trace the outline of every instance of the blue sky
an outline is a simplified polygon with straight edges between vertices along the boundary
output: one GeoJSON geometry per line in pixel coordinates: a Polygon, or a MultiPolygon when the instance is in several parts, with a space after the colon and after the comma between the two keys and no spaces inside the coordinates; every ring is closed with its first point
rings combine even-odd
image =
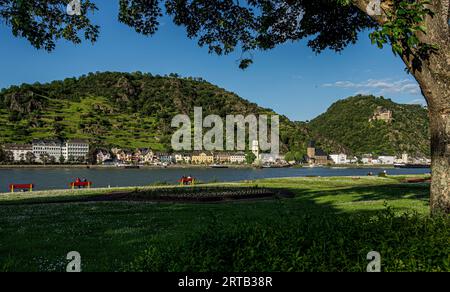
{"type": "Polygon", "coordinates": [[[359,44],[349,47],[341,54],[329,51],[316,56],[303,42],[289,43],[267,52],[257,52],[253,54],[254,64],[245,71],[239,70],[237,60],[240,56],[240,52],[227,56],[209,55],[206,48],[199,48],[195,40],[190,40],[186,37],[184,28],[174,26],[168,18],[161,19],[162,25],[156,35],[148,37],[137,34],[130,28],[117,22],[117,5],[96,1],[100,10],[95,13],[93,21],[101,26],[101,35],[96,44],[84,43],[78,46],[60,40],[55,51],[51,53],[34,49],[23,39],[13,37],[8,27],[0,23],[0,53],[2,57],[0,64],[0,88],[23,83],[44,82],[71,77],[98,71],[119,71],[126,72],[139,71],[160,74],[178,73],[183,76],[201,77],[264,107],[268,107],[295,120],[309,120],[323,112],[335,101],[359,93],[382,95],[401,103],[419,103],[424,104],[424,100],[414,79],[404,71],[404,66],[400,59],[393,56],[389,48],[381,50],[369,43],[368,32],[361,34],[359,44]]]}

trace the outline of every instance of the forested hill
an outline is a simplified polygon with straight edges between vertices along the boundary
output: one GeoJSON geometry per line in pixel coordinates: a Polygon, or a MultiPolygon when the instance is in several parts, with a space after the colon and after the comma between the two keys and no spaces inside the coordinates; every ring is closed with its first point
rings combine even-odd
{"type": "Polygon", "coordinates": [[[372,96],[360,96],[351,97],[334,103],[327,111],[310,122],[309,126],[312,131],[319,133],[350,149],[356,154],[370,153],[383,154],[399,154],[406,152],[413,155],[426,156],[430,156],[429,135],[429,126],[428,113],[427,109],[419,105],[408,105],[395,103],[389,99],[379,98],[372,96]],[[391,120],[387,119],[390,112],[391,120]]]}
{"type": "MultiPolygon", "coordinates": [[[[171,120],[175,115],[185,113],[192,117],[194,105],[203,107],[204,115],[215,114],[224,117],[228,114],[276,114],[272,110],[263,108],[200,78],[182,78],[175,74],[167,76],[154,76],[150,74],[105,72],[85,75],[78,78],[70,78],[45,84],[26,84],[1,90],[0,95],[0,143],[29,143],[35,138],[86,138],[95,146],[102,147],[117,146],[132,149],[139,147],[149,147],[156,150],[170,150],[171,135],[175,129],[171,128],[171,120]]],[[[305,152],[307,143],[314,139],[320,147],[329,152],[345,152],[349,154],[375,153],[399,154],[405,151],[411,154],[429,155],[429,142],[427,110],[418,105],[400,105],[386,99],[369,96],[355,96],[335,103],[325,113],[308,123],[291,121],[284,116],[280,116],[280,139],[283,152],[295,152],[295,157],[301,157],[305,152]],[[389,121],[377,120],[369,121],[377,111],[390,111],[393,119],[389,121]]]]}
{"type": "MultiPolygon", "coordinates": [[[[175,74],[167,76],[154,76],[150,74],[105,72],[85,75],[78,78],[71,78],[44,84],[26,84],[3,89],[0,93],[0,143],[19,142],[29,142],[34,138],[85,138],[99,146],[118,146],[127,148],[148,147],[158,150],[170,150],[170,139],[174,129],[170,128],[171,120],[175,115],[185,113],[192,116],[194,105],[203,107],[204,115],[215,114],[223,117],[228,114],[275,114],[272,110],[262,108],[234,94],[198,78],[181,78],[175,74]]],[[[292,122],[280,115],[282,150],[304,150],[309,139],[314,139],[304,123],[292,122]]],[[[319,138],[318,139],[329,150],[340,148],[334,142],[319,138]]]]}

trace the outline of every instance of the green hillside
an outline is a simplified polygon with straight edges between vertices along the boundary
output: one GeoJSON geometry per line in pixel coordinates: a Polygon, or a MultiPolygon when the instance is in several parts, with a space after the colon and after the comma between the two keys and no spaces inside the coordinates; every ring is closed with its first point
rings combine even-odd
{"type": "MultiPolygon", "coordinates": [[[[157,150],[170,150],[170,140],[174,129],[170,127],[171,120],[175,115],[184,113],[192,116],[194,105],[203,107],[204,115],[215,114],[223,117],[228,114],[275,114],[272,110],[259,107],[255,104],[245,100],[234,94],[209,83],[199,78],[181,78],[175,74],[163,77],[140,73],[121,73],[108,72],[91,74],[77,78],[71,78],[46,84],[39,84],[15,86],[0,91],[0,143],[21,142],[29,142],[34,138],[86,138],[98,146],[117,146],[126,148],[147,147],[157,150]]],[[[289,121],[286,117],[280,116],[280,126],[282,150],[303,150],[311,135],[304,123],[296,123],[289,121]]],[[[324,145],[332,145],[325,138],[324,145]]]]}
{"type": "Polygon", "coordinates": [[[372,96],[362,96],[361,95],[341,100],[335,103],[323,114],[311,121],[309,125],[311,130],[329,138],[351,150],[355,154],[371,153],[382,154],[399,154],[406,152],[412,155],[422,155],[429,156],[430,151],[429,142],[429,127],[428,114],[426,109],[419,105],[407,105],[394,103],[389,99],[379,98],[372,96]],[[379,120],[369,121],[379,107],[392,112],[392,121],[387,121],[379,120]]]}
{"type": "MultiPolygon", "coordinates": [[[[167,76],[155,76],[138,72],[134,73],[105,72],[85,75],[78,78],[70,78],[45,84],[25,84],[0,90],[0,143],[29,143],[35,138],[86,138],[96,147],[108,147],[117,146],[125,148],[149,147],[155,150],[170,150],[170,140],[174,130],[171,126],[171,119],[178,114],[189,114],[193,120],[193,106],[203,107],[203,115],[214,114],[224,117],[228,114],[277,114],[270,109],[263,108],[200,78],[181,78],[175,74],[167,76]]],[[[429,151],[428,121],[426,109],[418,105],[399,105],[390,100],[371,96],[357,96],[336,102],[325,113],[308,123],[290,121],[286,116],[280,116],[280,135],[281,149],[284,153],[289,151],[298,158],[305,154],[306,144],[311,140],[315,140],[318,146],[329,152],[343,151],[350,154],[375,153],[398,154],[406,151],[411,154],[428,155],[429,151]],[[393,117],[392,122],[376,121],[368,122],[378,107],[392,111],[393,117]]]]}

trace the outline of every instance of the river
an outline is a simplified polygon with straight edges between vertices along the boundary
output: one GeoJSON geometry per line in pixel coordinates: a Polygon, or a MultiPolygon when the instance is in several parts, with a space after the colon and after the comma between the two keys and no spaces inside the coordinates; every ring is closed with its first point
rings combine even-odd
{"type": "MultiPolygon", "coordinates": [[[[329,168],[325,167],[309,168],[271,168],[263,169],[241,168],[214,169],[210,168],[194,168],[190,169],[174,168],[159,169],[151,168],[132,169],[112,168],[37,168],[39,169],[30,168],[0,169],[0,192],[6,192],[10,183],[20,184],[31,183],[35,185],[35,190],[63,189],[68,188],[69,183],[76,178],[86,178],[93,183],[93,187],[142,186],[163,182],[174,184],[183,175],[187,176],[190,175],[203,182],[212,182],[216,181],[227,182],[268,178],[292,177],[319,176],[325,177],[330,176],[365,176],[369,172],[376,174],[384,170],[381,168],[329,168]]],[[[387,173],[391,175],[412,174],[422,174],[429,173],[431,169],[407,169],[387,168],[387,173]]]]}

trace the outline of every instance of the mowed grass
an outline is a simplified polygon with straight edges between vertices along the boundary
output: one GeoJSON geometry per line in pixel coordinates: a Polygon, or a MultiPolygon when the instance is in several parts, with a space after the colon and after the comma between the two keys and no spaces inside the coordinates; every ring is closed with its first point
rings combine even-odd
{"type": "MultiPolygon", "coordinates": [[[[199,261],[212,255],[199,252],[198,257],[191,252],[198,243],[199,236],[224,234],[233,237],[227,230],[239,226],[251,227],[256,226],[269,230],[284,226],[308,228],[316,228],[318,234],[325,230],[334,230],[351,244],[348,232],[341,224],[335,228],[331,225],[335,217],[337,222],[356,216],[369,219],[386,211],[386,203],[395,215],[407,212],[417,213],[418,218],[426,218],[429,211],[428,200],[430,187],[426,184],[402,184],[402,177],[379,178],[375,177],[351,178],[293,178],[260,180],[231,184],[245,186],[252,185],[288,189],[295,193],[295,198],[209,203],[99,202],[80,202],[64,203],[64,200],[90,196],[115,190],[60,191],[0,195],[0,271],[64,271],[67,264],[66,256],[69,251],[77,251],[81,254],[83,271],[153,270],[144,255],[152,251],[151,259],[159,266],[154,270],[186,270],[193,271],[230,269],[235,270],[247,270],[236,265],[206,266],[188,263],[181,259],[183,266],[168,263],[172,260],[165,247],[176,246],[173,256],[182,257],[186,254],[193,258],[191,262],[199,261]],[[158,261],[153,259],[155,253],[162,253],[158,261]],[[192,250],[182,252],[184,247],[192,250]],[[161,264],[162,259],[169,264],[161,264]]],[[[347,264],[357,270],[365,270],[366,245],[350,255],[345,254],[347,264]]],[[[252,270],[304,270],[311,266],[290,263],[256,266],[252,270]]],[[[430,260],[430,266],[424,266],[421,270],[447,270],[449,259],[438,255],[430,260]]],[[[447,241],[449,231],[446,224],[439,232],[443,237],[435,240],[440,253],[448,254],[450,250],[442,250],[441,245],[447,241]]],[[[422,265],[423,259],[418,264],[400,265],[396,262],[394,266],[408,270],[422,265]]],[[[373,250],[389,250],[390,246],[372,246],[373,250]]],[[[289,249],[280,246],[280,254],[289,249]]],[[[358,225],[352,233],[358,234],[358,225]]],[[[276,244],[272,252],[278,253],[276,244]]],[[[303,261],[312,261],[304,256],[303,261]]],[[[309,230],[310,234],[315,234],[315,230],[309,230]]],[[[435,247],[431,241],[430,250],[435,247]]],[[[257,249],[249,252],[259,253],[257,249]]],[[[348,270],[344,267],[337,270],[348,270]]],[[[387,243],[392,238],[386,238],[387,243]]]]}

